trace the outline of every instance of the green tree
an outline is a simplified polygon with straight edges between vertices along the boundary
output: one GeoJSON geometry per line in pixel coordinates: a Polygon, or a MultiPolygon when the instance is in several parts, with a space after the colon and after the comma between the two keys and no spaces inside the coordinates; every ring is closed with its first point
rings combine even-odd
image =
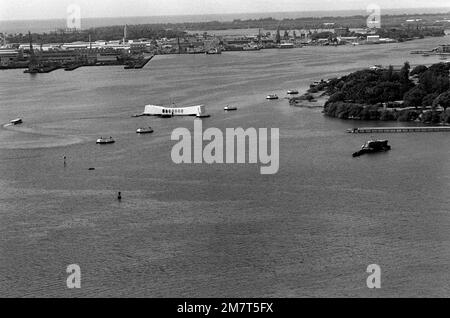
{"type": "Polygon", "coordinates": [[[431,106],[435,104],[435,101],[439,95],[438,93],[432,93],[427,95],[423,98],[422,103],[425,106],[431,106]]]}
{"type": "Polygon", "coordinates": [[[441,116],[443,122],[449,124],[450,124],[450,110],[447,110],[443,112],[441,116]]]}
{"type": "Polygon", "coordinates": [[[410,75],[412,76],[416,75],[420,75],[426,71],[429,70],[427,69],[429,68],[424,65],[420,65],[416,66],[411,72],[410,75]]]}
{"type": "Polygon", "coordinates": [[[450,90],[448,90],[437,97],[434,103],[434,105],[440,106],[444,108],[444,112],[445,111],[450,107],[450,90]]]}
{"type": "Polygon", "coordinates": [[[422,105],[423,100],[427,94],[427,92],[420,87],[416,86],[405,94],[404,97],[404,101],[406,106],[412,106],[417,107],[422,105]]]}
{"type": "Polygon", "coordinates": [[[391,82],[393,80],[394,68],[391,64],[388,69],[385,73],[383,77],[386,82],[391,82]]]}
{"type": "Polygon", "coordinates": [[[401,83],[408,83],[410,82],[409,77],[411,67],[410,66],[409,62],[405,62],[403,67],[401,68],[400,75],[400,79],[401,83]]]}
{"type": "Polygon", "coordinates": [[[341,92],[338,92],[330,96],[329,100],[327,101],[331,103],[342,101],[346,100],[345,99],[345,94],[341,92]]]}

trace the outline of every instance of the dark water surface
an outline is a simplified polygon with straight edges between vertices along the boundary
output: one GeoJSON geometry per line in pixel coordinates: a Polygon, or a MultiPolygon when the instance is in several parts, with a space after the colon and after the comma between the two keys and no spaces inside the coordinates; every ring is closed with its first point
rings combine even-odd
{"type": "Polygon", "coordinates": [[[246,297],[261,296],[293,297],[306,296],[450,296],[450,146],[448,133],[379,135],[389,139],[394,149],[389,153],[352,159],[351,155],[370,135],[346,135],[345,129],[355,126],[380,124],[343,121],[323,117],[320,109],[291,108],[286,100],[267,102],[264,97],[273,91],[283,97],[289,88],[305,89],[311,81],[340,75],[371,64],[434,63],[438,58],[409,55],[410,50],[434,47],[448,39],[430,39],[399,45],[261,51],[256,53],[226,53],[219,56],[158,56],[142,71],[127,71],[119,67],[82,68],[73,72],[60,71],[32,76],[19,70],[0,72],[0,123],[22,116],[24,126],[0,128],[0,296],[145,296],[149,297],[212,296],[246,297]],[[133,114],[142,112],[145,104],[166,104],[171,100],[186,105],[205,103],[212,117],[203,121],[204,128],[271,127],[280,129],[280,172],[272,176],[261,176],[257,165],[177,165],[172,163],[170,133],[177,127],[193,128],[193,118],[130,118],[133,114]],[[374,262],[382,267],[382,290],[373,291],[366,288],[366,267],[374,262]],[[75,291],[66,289],[66,269],[68,264],[80,264],[82,273],[82,289],[75,291]],[[117,138],[117,143],[107,147],[95,146],[95,140],[101,136],[117,138]],[[139,126],[153,126],[156,134],[138,137],[135,132],[139,126]],[[238,106],[240,111],[225,114],[222,108],[229,103],[238,106]],[[116,200],[117,191],[124,193],[122,203],[116,200]],[[67,156],[67,167],[63,166],[63,156],[67,156]]]}

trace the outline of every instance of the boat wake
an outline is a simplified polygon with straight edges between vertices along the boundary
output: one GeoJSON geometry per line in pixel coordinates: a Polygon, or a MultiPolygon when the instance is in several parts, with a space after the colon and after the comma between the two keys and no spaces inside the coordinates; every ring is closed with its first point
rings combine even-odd
{"type": "Polygon", "coordinates": [[[24,126],[23,125],[19,126],[9,123],[2,126],[3,131],[0,135],[0,149],[28,149],[49,148],[69,146],[87,141],[84,138],[76,136],[64,135],[54,132],[46,131],[24,126]]]}

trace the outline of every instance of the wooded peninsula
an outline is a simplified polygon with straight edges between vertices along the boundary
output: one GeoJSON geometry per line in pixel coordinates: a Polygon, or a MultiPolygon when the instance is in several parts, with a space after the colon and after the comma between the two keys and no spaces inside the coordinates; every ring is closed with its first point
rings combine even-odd
{"type": "Polygon", "coordinates": [[[450,124],[450,63],[438,63],[431,66],[419,65],[411,69],[410,63],[406,62],[400,70],[396,70],[391,65],[387,68],[377,67],[358,71],[345,76],[324,81],[312,86],[306,94],[300,97],[290,99],[291,104],[295,105],[301,101],[314,99],[317,95],[329,97],[324,106],[324,114],[328,116],[342,119],[365,120],[398,121],[414,121],[431,124],[450,124]]]}

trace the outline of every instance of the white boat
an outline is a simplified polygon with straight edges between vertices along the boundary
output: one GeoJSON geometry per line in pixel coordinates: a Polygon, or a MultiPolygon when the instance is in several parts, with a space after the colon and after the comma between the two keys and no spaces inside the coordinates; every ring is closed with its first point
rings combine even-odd
{"type": "Polygon", "coordinates": [[[21,118],[17,118],[17,119],[12,120],[9,122],[13,125],[18,125],[23,123],[23,120],[21,118]]]}
{"type": "Polygon", "coordinates": [[[289,95],[295,95],[299,94],[299,91],[297,90],[288,90],[287,93],[289,95]]]}
{"type": "Polygon", "coordinates": [[[383,66],[381,65],[374,65],[368,68],[371,70],[378,71],[378,70],[382,70],[383,68],[383,66]]]}
{"type": "Polygon", "coordinates": [[[115,141],[112,137],[108,138],[106,138],[100,137],[102,138],[98,139],[96,143],[102,145],[111,144],[115,143],[115,141]]]}
{"type": "Polygon", "coordinates": [[[295,45],[292,43],[281,43],[278,47],[281,49],[291,49],[295,48],[295,45]]]}
{"type": "Polygon", "coordinates": [[[272,95],[269,95],[265,98],[268,100],[276,100],[280,98],[275,94],[270,94],[272,95]]]}
{"type": "Polygon", "coordinates": [[[212,48],[214,49],[211,49],[205,52],[205,54],[210,55],[217,55],[222,53],[222,51],[221,50],[217,48],[212,48]]]}
{"type": "Polygon", "coordinates": [[[238,108],[234,106],[230,106],[228,104],[225,108],[224,106],[224,110],[227,111],[236,111],[238,108]]]}
{"type": "Polygon", "coordinates": [[[243,46],[243,51],[259,51],[260,49],[260,48],[257,44],[251,43],[247,44],[243,46]]]}
{"type": "Polygon", "coordinates": [[[136,133],[141,134],[149,134],[154,132],[154,130],[150,127],[146,128],[141,128],[137,129],[136,133]]]}

